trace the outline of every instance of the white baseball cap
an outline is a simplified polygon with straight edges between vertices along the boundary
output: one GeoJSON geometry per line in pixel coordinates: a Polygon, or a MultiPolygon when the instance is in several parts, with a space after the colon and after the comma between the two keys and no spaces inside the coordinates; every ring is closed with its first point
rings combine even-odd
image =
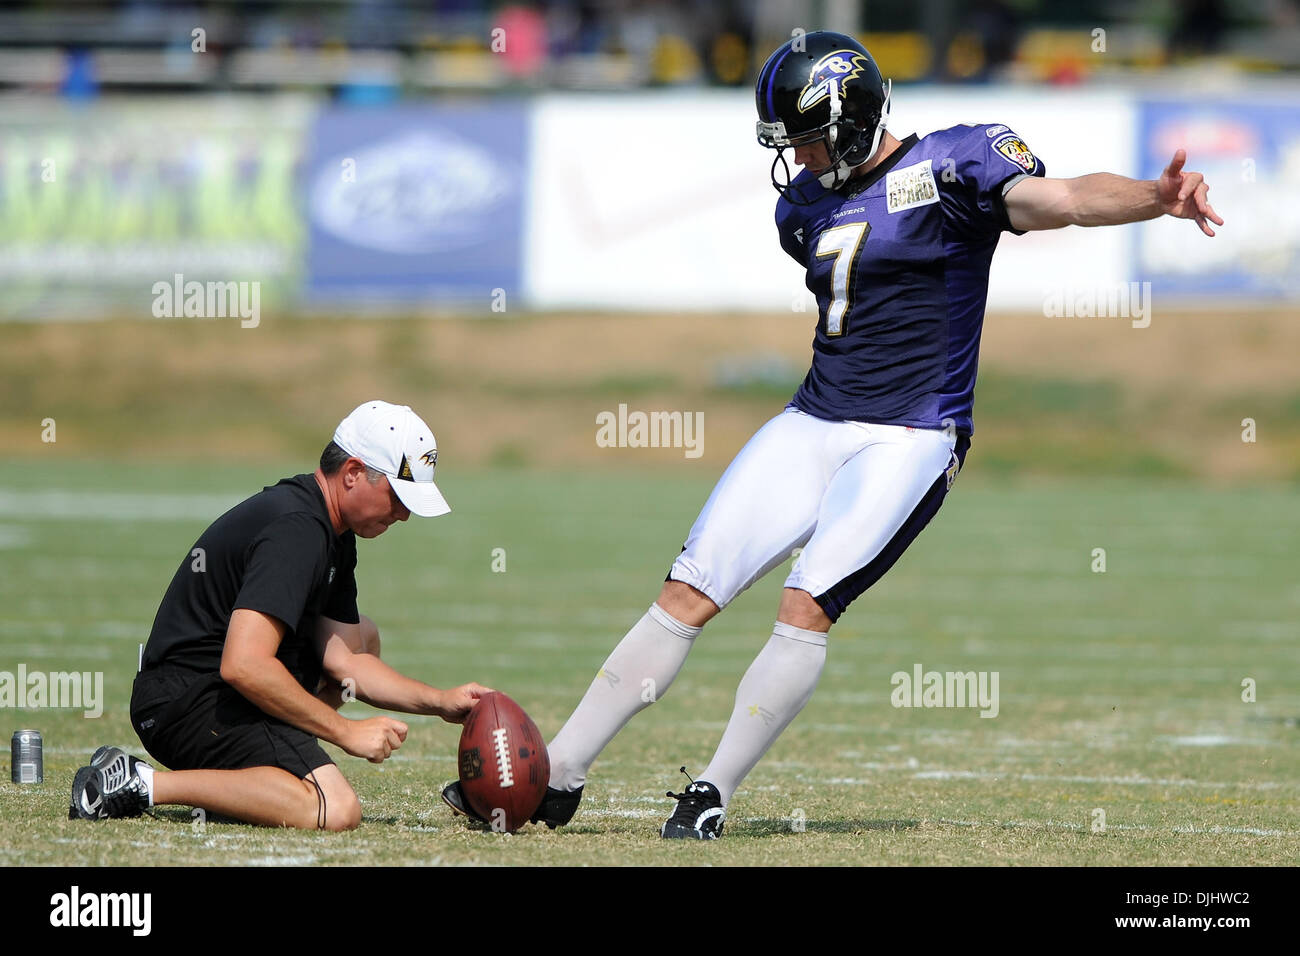
{"type": "Polygon", "coordinates": [[[440,516],[452,510],[432,480],[437,459],[437,443],[427,424],[408,407],[374,400],[361,404],[341,422],[332,440],[351,456],[358,458],[368,466],[384,473],[397,496],[411,513],[424,517],[440,516]]]}

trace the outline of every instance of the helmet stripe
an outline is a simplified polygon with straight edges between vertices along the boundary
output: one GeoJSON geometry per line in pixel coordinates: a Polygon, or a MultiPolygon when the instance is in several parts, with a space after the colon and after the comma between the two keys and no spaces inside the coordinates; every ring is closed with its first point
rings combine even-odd
{"type": "Polygon", "coordinates": [[[780,59],[771,65],[771,70],[768,75],[767,92],[766,96],[769,115],[775,119],[777,119],[773,102],[774,82],[775,77],[784,59],[792,52],[792,47],[787,47],[782,53],[780,59]]]}

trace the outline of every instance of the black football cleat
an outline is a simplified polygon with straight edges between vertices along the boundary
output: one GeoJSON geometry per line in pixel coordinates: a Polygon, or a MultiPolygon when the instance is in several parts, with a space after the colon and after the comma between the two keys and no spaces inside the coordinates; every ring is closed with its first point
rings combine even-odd
{"type": "Polygon", "coordinates": [[[674,812],[661,828],[661,837],[667,839],[682,839],[713,840],[721,836],[726,814],[719,792],[715,786],[705,781],[692,781],[682,794],[675,794],[670,791],[666,795],[677,799],[678,803],[674,812]]]}
{"type": "Polygon", "coordinates": [[[92,760],[91,775],[85,786],[86,792],[97,791],[100,801],[98,819],[138,817],[150,807],[150,797],[148,788],[138,768],[142,766],[149,767],[147,763],[116,748],[106,748],[108,752],[97,768],[92,760]]]}
{"type": "MultiPolygon", "coordinates": [[[[573,817],[581,799],[583,788],[572,791],[560,791],[548,787],[538,808],[530,819],[531,823],[544,823],[551,829],[567,824],[573,817]]],[[[457,814],[464,815],[482,824],[489,825],[488,821],[475,812],[465,799],[459,781],[453,781],[442,790],[442,800],[457,814]]]]}
{"type": "Polygon", "coordinates": [[[123,752],[117,747],[100,746],[94,753],[89,765],[77,770],[73,783],[68,818],[72,820],[79,819],[102,819],[100,812],[102,801],[97,785],[91,783],[94,772],[123,752]]]}
{"type": "Polygon", "coordinates": [[[68,820],[84,819],[89,820],[99,819],[99,813],[102,803],[98,790],[90,785],[94,770],[91,766],[85,766],[77,770],[72,786],[68,820]]]}
{"type": "Polygon", "coordinates": [[[584,786],[572,791],[557,790],[548,786],[540,805],[531,818],[531,823],[545,823],[550,830],[568,824],[575,814],[581,800],[584,786]]]}
{"type": "Polygon", "coordinates": [[[490,825],[489,821],[481,816],[469,806],[462,791],[459,780],[451,782],[441,790],[441,798],[452,810],[455,815],[464,815],[475,821],[486,825],[490,825]]]}

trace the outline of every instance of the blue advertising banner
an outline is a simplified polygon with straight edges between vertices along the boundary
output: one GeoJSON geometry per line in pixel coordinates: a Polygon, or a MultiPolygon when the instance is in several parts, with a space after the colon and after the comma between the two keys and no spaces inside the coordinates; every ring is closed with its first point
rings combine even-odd
{"type": "Polygon", "coordinates": [[[1289,300],[1300,298],[1300,200],[1300,113],[1291,101],[1258,96],[1218,100],[1150,100],[1140,103],[1139,162],[1141,178],[1157,178],[1179,148],[1187,149],[1186,169],[1202,172],[1211,188],[1207,198],[1225,223],[1211,239],[1192,223],[1163,218],[1142,224],[1137,235],[1137,279],[1151,282],[1154,295],[1210,299],[1230,295],[1238,299],[1289,300]]]}
{"type": "Polygon", "coordinates": [[[427,305],[481,303],[486,312],[495,301],[518,301],[523,214],[527,172],[527,107],[522,103],[495,101],[457,106],[417,106],[328,109],[320,115],[312,133],[304,179],[308,238],[308,299],[315,305],[398,302],[427,305]]]}

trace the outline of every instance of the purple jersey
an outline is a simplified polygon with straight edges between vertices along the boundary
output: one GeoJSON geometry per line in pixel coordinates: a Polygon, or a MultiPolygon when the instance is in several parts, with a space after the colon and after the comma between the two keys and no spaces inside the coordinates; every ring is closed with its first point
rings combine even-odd
{"type": "Polygon", "coordinates": [[[1046,169],[1014,131],[999,125],[963,125],[904,140],[885,162],[836,191],[825,190],[807,170],[795,179],[795,189],[813,204],[799,207],[782,198],[777,202],[776,217],[782,247],[807,270],[806,285],[817,298],[819,313],[812,366],[790,405],[827,420],[856,420],[930,428],[952,425],[959,434],[971,434],[973,395],[991,259],[1002,230],[1012,230],[1003,200],[1005,189],[1026,175],[1043,176],[1046,169]]]}

